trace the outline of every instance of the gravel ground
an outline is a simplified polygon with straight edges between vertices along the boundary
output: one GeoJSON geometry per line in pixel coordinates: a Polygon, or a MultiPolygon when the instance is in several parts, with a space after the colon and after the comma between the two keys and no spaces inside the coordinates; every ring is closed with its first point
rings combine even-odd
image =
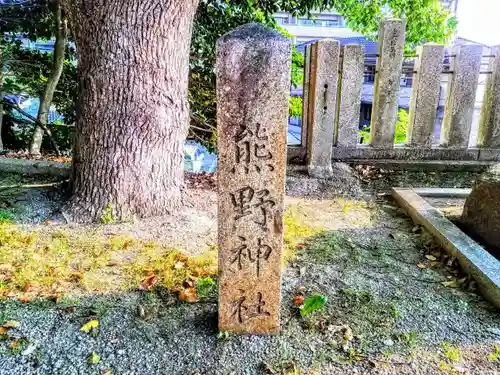
{"type": "MultiPolygon", "coordinates": [[[[23,304],[10,300],[0,302],[0,321],[17,320],[21,326],[9,330],[5,341],[0,341],[0,375],[34,374],[39,375],[107,374],[120,375],[166,374],[208,375],[307,374],[476,374],[487,375],[500,374],[500,362],[488,359],[500,341],[500,314],[474,292],[474,283],[465,282],[462,288],[448,288],[441,283],[460,276],[458,270],[439,261],[439,252],[426,233],[415,227],[390,200],[372,198],[367,202],[355,202],[337,197],[337,189],[296,175],[289,177],[287,207],[294,207],[311,224],[324,230],[310,238],[283,272],[281,334],[276,336],[217,336],[217,307],[215,299],[193,304],[182,303],[173,295],[160,289],[150,292],[133,291],[104,295],[86,295],[64,299],[57,304],[42,299],[23,304]],[[318,292],[328,298],[325,309],[305,319],[301,318],[291,301],[298,294],[308,295],[318,292]],[[99,333],[94,336],[80,331],[80,326],[92,319],[99,319],[99,333]],[[98,364],[90,364],[88,358],[94,352],[101,358],[98,364]],[[313,193],[304,194],[304,187],[318,186],[313,193]],[[9,346],[17,340],[21,344],[18,351],[9,346]],[[438,259],[434,262],[425,257],[431,254],[438,259]]],[[[113,226],[113,231],[135,230],[143,235],[167,239],[178,233],[181,242],[187,241],[186,251],[215,238],[215,192],[207,190],[192,190],[192,199],[183,223],[159,230],[162,220],[113,226]],[[186,234],[203,228],[199,237],[186,234]]],[[[364,196],[355,184],[349,196],[364,196]]],[[[381,187],[388,184],[377,180],[381,187]]],[[[372,194],[381,190],[373,187],[372,194]]]]}

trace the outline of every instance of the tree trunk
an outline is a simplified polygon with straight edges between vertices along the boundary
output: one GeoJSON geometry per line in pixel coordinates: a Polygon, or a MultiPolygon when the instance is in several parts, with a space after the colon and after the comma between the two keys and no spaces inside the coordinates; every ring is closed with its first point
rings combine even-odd
{"type": "Polygon", "coordinates": [[[73,194],[65,211],[68,220],[80,222],[97,221],[103,217],[103,212],[111,211],[113,219],[120,220],[166,214],[178,207],[183,183],[183,146],[188,129],[189,111],[187,99],[190,45],[192,24],[198,0],[109,0],[105,1],[68,0],[72,16],[72,29],[75,34],[78,54],[78,69],[80,84],[80,95],[77,117],[73,158],[73,194]]]}
{"type": "MultiPolygon", "coordinates": [[[[62,73],[64,65],[65,50],[67,38],[67,22],[63,17],[60,3],[58,0],[56,12],[56,37],[53,55],[53,62],[51,75],[48,79],[47,84],[43,93],[40,97],[40,103],[37,118],[42,124],[47,125],[50,108],[51,107],[54,93],[62,73]]],[[[38,125],[36,125],[30,146],[30,153],[35,155],[40,154],[40,150],[43,138],[44,129],[38,125]]]]}

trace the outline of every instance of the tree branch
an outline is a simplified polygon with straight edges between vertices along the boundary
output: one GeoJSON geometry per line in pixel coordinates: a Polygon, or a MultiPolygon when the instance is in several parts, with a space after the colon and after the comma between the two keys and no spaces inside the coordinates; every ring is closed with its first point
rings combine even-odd
{"type": "Polygon", "coordinates": [[[56,152],[56,156],[61,156],[61,153],[57,144],[51,133],[51,132],[47,127],[46,125],[41,122],[35,117],[31,115],[27,112],[25,111],[16,104],[14,104],[4,99],[3,98],[3,103],[9,107],[16,110],[17,111],[26,117],[33,121],[44,130],[44,131],[50,139],[53,146],[56,152]]]}

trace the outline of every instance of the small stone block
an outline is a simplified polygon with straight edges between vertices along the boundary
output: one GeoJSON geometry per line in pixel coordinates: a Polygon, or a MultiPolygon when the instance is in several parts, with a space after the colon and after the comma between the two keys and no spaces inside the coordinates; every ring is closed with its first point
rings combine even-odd
{"type": "Polygon", "coordinates": [[[217,44],[217,72],[218,168],[218,192],[219,196],[218,215],[219,257],[219,329],[226,332],[256,334],[273,334],[279,332],[281,265],[281,257],[283,241],[283,213],[286,158],[286,129],[288,118],[288,103],[290,91],[291,45],[290,41],[277,32],[260,24],[253,23],[241,26],[220,38],[217,44]]]}
{"type": "Polygon", "coordinates": [[[480,123],[478,133],[477,146],[487,148],[500,148],[500,46],[494,46],[491,50],[492,57],[489,58],[488,71],[492,72],[486,79],[484,99],[480,123]]]}
{"type": "Polygon", "coordinates": [[[451,80],[448,86],[444,118],[443,120],[440,143],[443,147],[456,148],[468,148],[472,123],[482,55],[482,45],[460,45],[453,48],[454,57],[451,67],[453,72],[451,80]]]}

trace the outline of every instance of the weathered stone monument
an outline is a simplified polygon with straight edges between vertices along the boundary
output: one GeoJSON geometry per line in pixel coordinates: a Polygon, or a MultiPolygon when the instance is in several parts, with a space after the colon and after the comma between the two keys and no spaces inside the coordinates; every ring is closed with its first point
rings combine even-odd
{"type": "Polygon", "coordinates": [[[498,204],[500,201],[500,164],[496,164],[481,176],[475,183],[471,193],[466,201],[462,217],[462,222],[471,233],[483,240],[483,244],[487,246],[489,250],[494,252],[500,257],[500,205],[498,204]]]}
{"type": "Polygon", "coordinates": [[[394,148],[394,141],[395,126],[397,119],[401,71],[403,63],[403,59],[405,36],[405,21],[398,19],[386,19],[381,23],[378,38],[378,55],[376,66],[377,73],[375,77],[371,121],[371,146],[378,148],[394,148]]]}
{"type": "Polygon", "coordinates": [[[244,25],[221,37],[217,44],[217,108],[218,130],[218,183],[219,203],[218,207],[219,253],[219,330],[238,333],[267,334],[279,332],[281,261],[283,238],[283,208],[286,160],[286,139],[288,115],[288,101],[290,90],[291,46],[290,41],[277,32],[260,24],[254,23],[244,25]]]}

